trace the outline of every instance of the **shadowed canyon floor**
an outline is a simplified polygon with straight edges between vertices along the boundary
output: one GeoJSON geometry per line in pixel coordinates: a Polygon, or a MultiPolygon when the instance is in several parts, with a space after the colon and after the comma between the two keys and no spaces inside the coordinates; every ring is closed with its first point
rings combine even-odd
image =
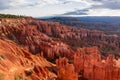
{"type": "Polygon", "coordinates": [[[59,23],[55,22],[51,22],[33,19],[34,18],[15,18],[17,19],[9,18],[2,18],[4,19],[0,19],[0,80],[120,80],[120,61],[119,57],[120,43],[120,38],[119,36],[111,35],[106,35],[104,32],[96,30],[92,30],[80,28],[75,28],[59,24],[59,23]],[[102,55],[101,52],[107,53],[108,51],[112,53],[111,49],[112,50],[116,50],[116,55],[112,54],[108,54],[107,56],[102,55]],[[76,46],[76,45],[76,44],[80,46],[76,46]],[[108,50],[105,49],[107,48],[108,50]]]}

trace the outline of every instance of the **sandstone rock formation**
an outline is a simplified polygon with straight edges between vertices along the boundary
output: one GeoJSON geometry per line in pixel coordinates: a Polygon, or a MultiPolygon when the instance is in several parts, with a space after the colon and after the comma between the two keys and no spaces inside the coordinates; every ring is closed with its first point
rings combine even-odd
{"type": "Polygon", "coordinates": [[[100,54],[103,50],[101,49],[105,49],[109,47],[118,50],[120,49],[120,38],[116,36],[111,35],[107,35],[103,32],[95,30],[82,29],[76,28],[72,28],[58,23],[42,21],[41,20],[37,20],[30,18],[20,18],[18,19],[1,19],[0,22],[0,75],[0,79],[7,80],[22,79],[22,80],[26,79],[31,80],[120,80],[120,67],[119,69],[120,64],[120,60],[118,56],[117,55],[118,59],[116,59],[116,55],[114,58],[114,55],[104,56],[100,54]],[[81,46],[75,46],[76,43],[81,46]]]}
{"type": "Polygon", "coordinates": [[[116,63],[115,57],[113,55],[109,55],[105,60],[103,59],[102,58],[100,54],[99,53],[98,49],[95,47],[92,48],[83,48],[78,50],[78,51],[74,56],[74,64],[76,71],[81,79],[82,78],[84,77],[89,80],[119,80],[120,75],[119,74],[119,65],[115,65],[120,62],[117,61],[116,63]]]}
{"type": "Polygon", "coordinates": [[[61,58],[57,60],[56,59],[56,63],[58,71],[58,80],[78,80],[78,76],[76,72],[75,73],[75,69],[73,65],[74,64],[69,64],[67,59],[65,58],[61,58]]]}
{"type": "Polygon", "coordinates": [[[47,66],[51,67],[54,66],[54,65],[46,60],[40,56],[37,56],[33,55],[29,52],[18,46],[13,42],[9,40],[3,39],[1,37],[0,42],[0,75],[1,75],[0,77],[4,77],[5,78],[0,80],[15,80],[13,79],[17,80],[14,78],[21,78],[22,80],[25,79],[34,80],[31,78],[36,78],[36,80],[43,79],[53,78],[57,76],[56,75],[49,71],[46,67],[47,66]]]}

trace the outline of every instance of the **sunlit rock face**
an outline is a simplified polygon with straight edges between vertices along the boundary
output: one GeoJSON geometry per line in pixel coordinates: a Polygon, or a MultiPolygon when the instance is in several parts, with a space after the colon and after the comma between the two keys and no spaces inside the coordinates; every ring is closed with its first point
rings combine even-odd
{"type": "Polygon", "coordinates": [[[84,77],[88,79],[89,80],[115,80],[119,79],[118,80],[120,79],[119,70],[119,60],[115,60],[115,57],[113,55],[109,55],[104,61],[101,57],[101,55],[100,55],[98,50],[97,47],[92,47],[94,48],[85,48],[79,49],[77,53],[74,56],[74,64],[76,71],[81,78],[84,77]]]}
{"type": "Polygon", "coordinates": [[[34,80],[120,80],[120,73],[119,69],[120,65],[120,61],[119,56],[117,60],[112,54],[107,56],[105,56],[101,55],[101,49],[105,49],[107,45],[108,46],[112,46],[118,50],[120,45],[119,42],[120,41],[119,37],[113,36],[109,36],[105,34],[101,31],[84,29],[76,28],[71,28],[67,26],[59,24],[60,23],[49,22],[38,20],[37,20],[30,18],[20,18],[18,19],[1,19],[0,22],[0,75],[2,75],[3,76],[5,80],[14,80],[16,77],[25,80],[23,79],[34,80]],[[76,44],[77,40],[81,40],[79,42],[82,47],[71,46],[71,44],[76,44]],[[85,43],[81,42],[85,40],[85,43]],[[92,45],[88,45],[88,44],[88,43],[92,45]]]}
{"type": "MultiPolygon", "coordinates": [[[[2,19],[1,22],[0,26],[1,30],[4,34],[2,35],[5,35],[9,37],[11,39],[25,46],[29,49],[29,51],[36,54],[36,53],[40,53],[42,50],[44,48],[40,46],[48,46],[46,47],[56,49],[57,47],[58,52],[61,52],[61,46],[65,47],[65,44],[63,44],[59,41],[61,41],[64,43],[66,43],[71,46],[76,48],[81,47],[87,47],[98,46],[100,50],[100,52],[106,53],[115,51],[116,53],[120,53],[118,52],[120,49],[120,38],[113,35],[106,35],[104,32],[96,30],[83,29],[83,28],[70,27],[63,25],[60,24],[56,22],[49,22],[45,21],[37,20],[30,18],[23,18],[19,19],[2,19]],[[56,38],[56,42],[55,40],[56,38]]],[[[46,50],[45,54],[46,53],[50,51],[52,56],[54,54],[54,50],[48,49],[50,50],[46,50]]],[[[47,57],[50,55],[46,54],[46,58],[47,57]]],[[[64,52],[60,53],[62,54],[63,53],[64,55],[64,52]]],[[[64,49],[63,51],[65,51],[64,49]]]]}
{"type": "MultiPolygon", "coordinates": [[[[44,23],[45,25],[45,22],[38,21],[33,19],[32,20],[28,19],[21,19],[15,20],[17,19],[13,20],[15,19],[11,20],[11,18],[8,23],[5,19],[6,23],[4,21],[1,25],[1,32],[3,32],[3,35],[8,37],[9,39],[13,40],[19,44],[23,45],[24,48],[28,49],[31,53],[35,54],[43,52],[44,53],[43,55],[47,58],[54,58],[54,56],[64,56],[68,58],[73,58],[73,50],[69,49],[70,47],[62,42],[57,40],[54,40],[54,38],[49,37],[45,34],[41,32],[38,30],[38,26],[40,26],[42,27],[42,25],[40,24],[44,23]],[[18,24],[15,24],[16,23],[18,24]]],[[[45,28],[44,25],[43,26],[43,28],[45,28]]],[[[52,22],[51,24],[53,24],[52,22]]],[[[46,26],[47,28],[47,25],[46,26]]]]}
{"type": "Polygon", "coordinates": [[[53,64],[49,62],[45,59],[40,56],[37,56],[33,55],[29,52],[25,50],[11,41],[6,39],[0,39],[0,75],[1,75],[0,79],[3,80],[13,80],[17,78],[20,78],[24,80],[25,79],[29,79],[31,80],[36,79],[34,80],[46,79],[46,80],[50,78],[55,78],[56,76],[55,74],[49,71],[46,67],[46,66],[50,67],[54,66],[53,64]],[[1,79],[2,76],[5,79],[1,79]]]}
{"type": "Polygon", "coordinates": [[[75,69],[73,65],[74,64],[69,64],[67,59],[65,58],[61,58],[56,60],[56,64],[58,71],[58,79],[61,80],[78,80],[78,76],[76,72],[75,73],[75,69]]]}

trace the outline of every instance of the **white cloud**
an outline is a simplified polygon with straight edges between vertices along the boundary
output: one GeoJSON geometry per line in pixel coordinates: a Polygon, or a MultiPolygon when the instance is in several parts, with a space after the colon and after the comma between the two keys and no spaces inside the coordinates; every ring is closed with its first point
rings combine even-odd
{"type": "Polygon", "coordinates": [[[79,10],[82,14],[82,9],[84,12],[84,9],[89,10],[84,13],[87,13],[89,15],[115,15],[116,12],[116,15],[120,15],[120,14],[118,14],[120,10],[120,0],[0,0],[0,12],[3,13],[21,14],[36,16],[41,16],[41,15],[43,16],[57,14],[61,14],[69,12],[77,11],[79,10]]]}
{"type": "Polygon", "coordinates": [[[120,10],[116,10],[106,9],[91,9],[88,14],[90,15],[88,16],[120,16],[120,10]]]}
{"type": "Polygon", "coordinates": [[[10,4],[10,6],[15,7],[24,6],[26,6],[30,3],[25,0],[12,0],[10,4]]]}
{"type": "Polygon", "coordinates": [[[50,4],[54,4],[52,5],[56,4],[60,5],[58,4],[65,4],[66,2],[66,4],[78,2],[78,3],[82,3],[87,5],[91,5],[91,0],[85,1],[87,0],[1,0],[0,3],[3,4],[3,5],[0,5],[1,8],[2,6],[5,5],[4,6],[8,7],[6,6],[11,7],[22,7],[26,6],[26,7],[31,5],[34,6],[41,6],[42,4],[42,6],[50,4]]]}

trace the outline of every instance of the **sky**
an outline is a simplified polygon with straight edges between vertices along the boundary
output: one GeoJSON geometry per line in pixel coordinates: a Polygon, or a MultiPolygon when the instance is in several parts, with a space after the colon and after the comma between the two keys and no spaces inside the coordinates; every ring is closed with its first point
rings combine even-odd
{"type": "Polygon", "coordinates": [[[0,13],[11,14],[23,15],[36,17],[40,17],[47,16],[62,15],[79,16],[120,16],[120,0],[0,0],[0,13]]]}

